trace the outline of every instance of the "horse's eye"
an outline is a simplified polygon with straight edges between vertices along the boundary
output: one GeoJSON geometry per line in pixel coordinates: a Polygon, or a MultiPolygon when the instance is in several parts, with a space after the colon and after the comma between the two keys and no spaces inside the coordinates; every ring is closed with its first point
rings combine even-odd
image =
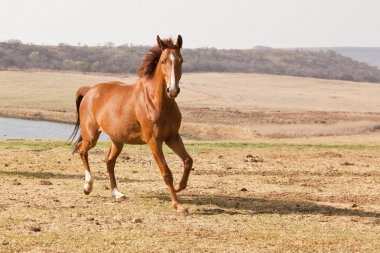
{"type": "Polygon", "coordinates": [[[160,63],[165,64],[166,64],[166,60],[164,60],[160,63]]]}

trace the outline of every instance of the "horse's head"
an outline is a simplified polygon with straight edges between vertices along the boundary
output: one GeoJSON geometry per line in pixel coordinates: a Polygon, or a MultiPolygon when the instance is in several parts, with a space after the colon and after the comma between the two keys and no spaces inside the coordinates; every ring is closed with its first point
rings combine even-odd
{"type": "Polygon", "coordinates": [[[158,67],[160,67],[166,82],[166,92],[170,98],[174,98],[178,95],[180,91],[179,84],[182,74],[182,65],[183,59],[181,55],[180,50],[182,47],[182,38],[179,34],[177,40],[174,45],[167,45],[157,34],[157,41],[159,48],[163,51],[159,60],[158,67]]]}

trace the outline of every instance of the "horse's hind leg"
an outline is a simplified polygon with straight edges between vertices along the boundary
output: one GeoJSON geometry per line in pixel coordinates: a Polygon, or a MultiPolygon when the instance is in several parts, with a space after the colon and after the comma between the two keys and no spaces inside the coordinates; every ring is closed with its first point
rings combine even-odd
{"type": "Polygon", "coordinates": [[[112,141],[111,147],[110,148],[106,156],[106,157],[105,161],[107,166],[107,170],[109,174],[112,192],[112,196],[113,196],[117,199],[125,198],[125,195],[118,190],[115,176],[114,169],[116,162],[117,157],[118,157],[121,152],[123,147],[123,143],[112,141]]]}
{"type": "Polygon", "coordinates": [[[91,193],[93,186],[93,177],[92,177],[89,165],[88,158],[88,152],[91,147],[87,141],[83,141],[82,139],[82,141],[78,143],[80,157],[82,161],[85,168],[85,176],[84,193],[87,195],[91,193]]]}
{"type": "Polygon", "coordinates": [[[88,151],[97,144],[96,143],[96,142],[99,137],[100,133],[96,133],[94,136],[93,141],[89,141],[85,139],[83,139],[78,143],[77,147],[82,161],[85,169],[85,176],[84,193],[87,195],[91,193],[93,186],[93,181],[94,181],[91,173],[88,158],[88,151]]]}

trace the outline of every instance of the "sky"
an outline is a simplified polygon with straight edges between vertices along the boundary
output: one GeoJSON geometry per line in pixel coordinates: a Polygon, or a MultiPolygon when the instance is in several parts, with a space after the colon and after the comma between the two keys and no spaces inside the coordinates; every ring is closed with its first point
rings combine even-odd
{"type": "Polygon", "coordinates": [[[248,49],[260,45],[279,48],[349,46],[380,47],[380,1],[375,0],[228,0],[83,0],[0,0],[0,41],[17,39],[25,43],[52,45],[63,43],[74,45],[102,45],[108,42],[117,44],[152,45],[156,43],[156,34],[164,38],[171,36],[175,38],[181,33],[183,40],[183,47],[188,48],[211,47],[229,49],[248,49]]]}

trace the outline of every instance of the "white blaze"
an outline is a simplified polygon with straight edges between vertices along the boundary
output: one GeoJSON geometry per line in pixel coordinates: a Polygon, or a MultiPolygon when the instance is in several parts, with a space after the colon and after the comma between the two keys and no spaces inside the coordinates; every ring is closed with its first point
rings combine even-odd
{"type": "Polygon", "coordinates": [[[171,76],[170,79],[170,90],[174,90],[172,89],[178,90],[177,85],[175,81],[175,58],[173,54],[169,54],[171,55],[169,57],[172,62],[171,76]]]}

